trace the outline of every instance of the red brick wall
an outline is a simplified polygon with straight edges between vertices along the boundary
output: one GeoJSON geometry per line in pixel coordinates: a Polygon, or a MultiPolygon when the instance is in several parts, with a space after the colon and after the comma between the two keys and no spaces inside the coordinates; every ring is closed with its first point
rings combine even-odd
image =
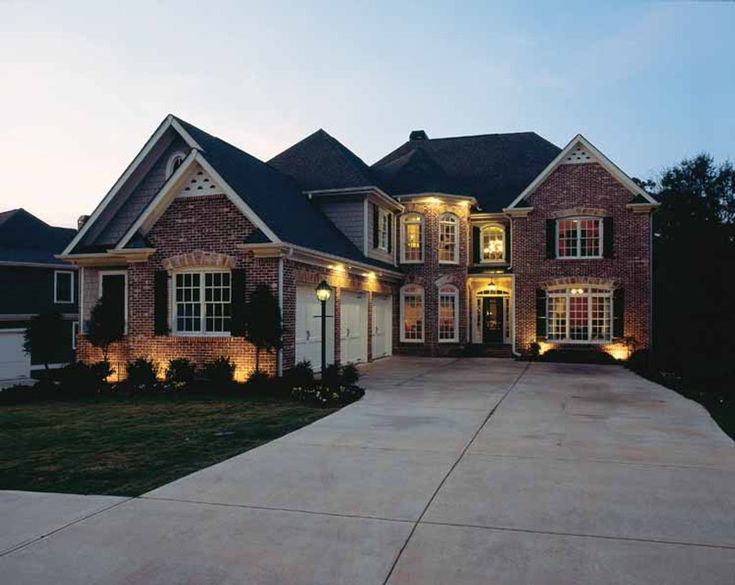
{"type": "MultiPolygon", "coordinates": [[[[405,282],[421,285],[424,289],[424,344],[400,342],[401,323],[400,318],[400,297],[396,294],[394,305],[394,337],[393,341],[394,353],[416,353],[432,355],[441,355],[467,341],[467,294],[466,281],[468,270],[470,249],[468,239],[468,210],[467,206],[441,201],[404,201],[406,213],[415,212],[424,216],[424,262],[419,264],[401,264],[400,268],[407,274],[405,282]],[[459,343],[438,343],[438,288],[435,281],[446,276],[446,284],[453,284],[459,290],[459,343]],[[446,212],[453,213],[460,218],[459,231],[459,264],[440,264],[438,255],[439,235],[439,217],[446,212]]],[[[398,220],[397,245],[399,262],[403,234],[398,220]]]]}
{"type": "Polygon", "coordinates": [[[558,278],[599,278],[613,281],[624,289],[625,305],[624,329],[626,336],[634,336],[642,345],[647,345],[649,340],[650,246],[650,216],[646,214],[635,214],[625,206],[634,196],[597,163],[561,165],[532,195],[528,204],[534,208],[527,218],[513,218],[513,271],[516,276],[516,342],[518,350],[523,351],[536,339],[536,290],[548,281],[558,278]],[[573,214],[574,208],[585,208],[583,215],[605,215],[613,217],[614,231],[614,258],[579,260],[546,258],[546,220],[573,214]]]}

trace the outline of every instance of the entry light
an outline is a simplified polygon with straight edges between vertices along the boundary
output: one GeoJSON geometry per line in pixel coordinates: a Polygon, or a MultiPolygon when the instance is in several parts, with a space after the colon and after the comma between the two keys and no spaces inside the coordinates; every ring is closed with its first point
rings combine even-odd
{"type": "Polygon", "coordinates": [[[325,302],[330,299],[331,293],[331,288],[325,280],[322,280],[320,284],[315,289],[317,299],[321,302],[325,302]]]}
{"type": "Polygon", "coordinates": [[[490,281],[490,282],[487,287],[490,292],[494,292],[497,290],[497,286],[494,281],[490,281]]]}

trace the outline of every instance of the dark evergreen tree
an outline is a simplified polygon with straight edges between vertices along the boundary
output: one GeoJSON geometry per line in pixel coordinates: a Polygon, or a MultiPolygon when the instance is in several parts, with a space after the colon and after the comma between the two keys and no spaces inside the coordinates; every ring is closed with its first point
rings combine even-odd
{"type": "Polygon", "coordinates": [[[119,308],[112,303],[103,295],[92,309],[86,335],[87,340],[94,346],[102,350],[104,362],[108,361],[109,345],[122,339],[124,332],[124,320],[121,318],[119,308]]]}
{"type": "Polygon", "coordinates": [[[44,364],[46,371],[50,370],[49,365],[59,354],[59,350],[64,347],[64,340],[66,329],[64,322],[59,312],[51,312],[33,316],[24,334],[24,351],[28,354],[39,360],[44,364]]]}
{"type": "Polygon", "coordinates": [[[282,343],[283,330],[280,310],[277,299],[269,286],[261,284],[255,287],[246,305],[246,321],[245,336],[256,348],[256,371],[260,371],[260,350],[272,351],[281,347],[282,343]]]}

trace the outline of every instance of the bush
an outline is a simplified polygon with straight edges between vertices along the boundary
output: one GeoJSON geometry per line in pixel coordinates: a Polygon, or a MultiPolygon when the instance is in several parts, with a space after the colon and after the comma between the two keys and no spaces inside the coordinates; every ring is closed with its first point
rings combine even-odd
{"type": "Polygon", "coordinates": [[[303,360],[290,368],[286,369],[283,377],[284,383],[289,390],[295,387],[311,385],[314,381],[314,374],[311,363],[307,360],[303,360]]]}
{"type": "Polygon", "coordinates": [[[196,367],[191,361],[185,358],[177,358],[169,361],[165,374],[166,383],[169,388],[176,390],[181,390],[192,386],[194,382],[196,374],[196,367]]]}
{"type": "Polygon", "coordinates": [[[644,349],[640,349],[633,352],[626,361],[626,366],[633,371],[638,373],[648,371],[650,367],[650,354],[648,350],[644,349]]]}
{"type": "Polygon", "coordinates": [[[246,383],[249,388],[258,391],[264,390],[268,387],[271,380],[270,376],[266,373],[262,371],[255,370],[249,377],[246,383]]]}
{"type": "Polygon", "coordinates": [[[322,384],[316,383],[311,385],[302,387],[295,387],[291,392],[291,397],[310,406],[323,407],[337,407],[346,405],[360,399],[364,394],[364,389],[354,385],[335,388],[330,388],[322,384]]]}
{"type": "Polygon", "coordinates": [[[341,375],[341,385],[349,387],[350,386],[354,386],[360,378],[359,372],[357,368],[354,364],[347,364],[342,368],[341,375]]]}
{"type": "Polygon", "coordinates": [[[338,389],[341,384],[342,376],[342,367],[338,364],[332,364],[327,366],[321,374],[321,381],[323,385],[331,389],[338,389]]]}
{"type": "Polygon", "coordinates": [[[538,360],[541,353],[541,345],[537,342],[533,342],[529,344],[528,358],[531,360],[538,360]]]}
{"type": "Polygon", "coordinates": [[[147,391],[155,388],[158,384],[157,377],[159,369],[158,365],[152,360],[140,357],[132,361],[127,362],[127,384],[135,389],[139,391],[147,391]]]}
{"type": "Polygon", "coordinates": [[[221,356],[214,360],[204,364],[202,368],[202,374],[204,378],[208,383],[215,384],[229,385],[233,383],[234,378],[235,364],[227,357],[221,356]]]}
{"type": "Polygon", "coordinates": [[[102,361],[89,365],[85,364],[81,362],[77,362],[55,371],[55,377],[59,384],[59,393],[62,397],[75,398],[82,398],[94,395],[98,393],[107,387],[106,379],[115,372],[110,366],[109,362],[102,361]]]}
{"type": "Polygon", "coordinates": [[[0,405],[6,405],[11,406],[46,400],[52,400],[60,397],[59,386],[48,378],[44,378],[33,385],[27,385],[17,384],[6,388],[0,391],[0,405]]]}

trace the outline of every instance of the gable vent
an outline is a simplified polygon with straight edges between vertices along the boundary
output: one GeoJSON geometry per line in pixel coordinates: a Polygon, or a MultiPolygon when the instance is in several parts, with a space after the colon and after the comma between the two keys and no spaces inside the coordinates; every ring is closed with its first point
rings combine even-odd
{"type": "Polygon", "coordinates": [[[562,162],[562,164],[580,164],[593,162],[592,156],[588,150],[584,148],[581,144],[577,144],[573,150],[568,154],[562,162]]]}
{"type": "Polygon", "coordinates": [[[198,165],[195,170],[191,173],[177,195],[179,197],[191,197],[216,194],[222,194],[223,192],[208,173],[198,165]]]}

